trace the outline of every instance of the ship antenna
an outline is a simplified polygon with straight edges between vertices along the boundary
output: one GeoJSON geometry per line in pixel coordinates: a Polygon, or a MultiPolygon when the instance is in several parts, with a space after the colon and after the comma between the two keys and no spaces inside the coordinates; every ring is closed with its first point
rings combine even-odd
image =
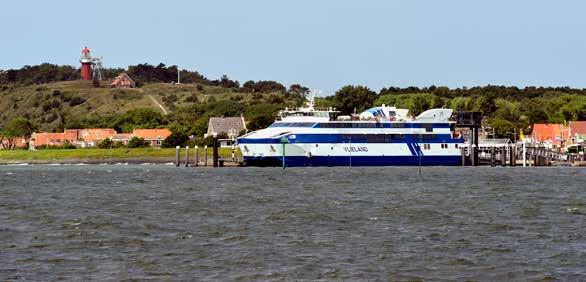
{"type": "Polygon", "coordinates": [[[318,91],[319,90],[316,89],[312,90],[307,100],[307,107],[311,110],[313,110],[315,103],[315,97],[318,91]]]}

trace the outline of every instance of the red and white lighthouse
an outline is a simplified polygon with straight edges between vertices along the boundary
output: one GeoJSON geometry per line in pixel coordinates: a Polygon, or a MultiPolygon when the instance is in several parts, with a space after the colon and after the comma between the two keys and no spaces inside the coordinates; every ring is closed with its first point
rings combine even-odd
{"type": "Polygon", "coordinates": [[[82,65],[81,68],[81,79],[84,80],[91,80],[91,71],[92,59],[90,55],[90,51],[87,46],[82,49],[80,61],[82,65]]]}

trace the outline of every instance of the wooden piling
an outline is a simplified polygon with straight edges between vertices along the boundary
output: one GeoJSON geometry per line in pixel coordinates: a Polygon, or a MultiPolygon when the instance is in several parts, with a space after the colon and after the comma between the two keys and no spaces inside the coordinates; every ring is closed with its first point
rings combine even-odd
{"type": "Polygon", "coordinates": [[[470,153],[471,159],[471,164],[472,166],[476,166],[478,165],[477,162],[478,161],[477,156],[478,156],[477,147],[475,144],[472,144],[471,155],[470,153]]]}
{"type": "Polygon", "coordinates": [[[217,167],[219,166],[218,161],[218,138],[216,133],[214,133],[213,136],[213,167],[217,167]]]}
{"type": "Polygon", "coordinates": [[[194,147],[194,167],[198,167],[199,163],[197,162],[199,162],[198,153],[198,147],[196,144],[194,147]]]}
{"type": "Polygon", "coordinates": [[[493,143],[493,146],[491,148],[491,159],[490,161],[491,167],[495,167],[496,166],[496,162],[495,157],[496,159],[495,152],[495,148],[493,143]]]}
{"type": "Polygon", "coordinates": [[[510,166],[516,166],[516,159],[517,149],[515,144],[512,144],[510,148],[510,166]]]}
{"type": "Polygon", "coordinates": [[[205,145],[204,148],[204,166],[207,166],[208,161],[206,160],[208,160],[207,151],[208,151],[207,149],[207,145],[205,145]]]}
{"type": "Polygon", "coordinates": [[[505,167],[506,165],[506,150],[507,152],[506,148],[508,147],[504,146],[502,147],[501,148],[501,166],[505,167]]]}
{"type": "Polygon", "coordinates": [[[186,146],[185,149],[185,167],[188,167],[189,165],[189,146],[186,146]]]}
{"type": "Polygon", "coordinates": [[[466,151],[465,147],[462,147],[460,148],[461,152],[461,165],[464,166],[466,165],[466,151]]]}
{"type": "Polygon", "coordinates": [[[176,159],[175,164],[178,168],[180,165],[180,146],[176,146],[176,159]]]}

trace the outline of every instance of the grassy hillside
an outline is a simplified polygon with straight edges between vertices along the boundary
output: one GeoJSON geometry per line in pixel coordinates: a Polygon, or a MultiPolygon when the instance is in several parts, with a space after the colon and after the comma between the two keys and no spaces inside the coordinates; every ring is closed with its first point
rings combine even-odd
{"type": "Polygon", "coordinates": [[[108,116],[122,114],[130,110],[138,108],[151,108],[164,114],[171,114],[178,109],[192,105],[214,103],[225,100],[248,106],[261,103],[273,104],[294,103],[296,101],[284,101],[288,99],[281,93],[267,93],[261,94],[239,93],[233,88],[227,88],[216,86],[207,86],[196,84],[185,84],[175,85],[167,83],[151,83],[135,89],[115,89],[107,87],[107,82],[102,82],[102,87],[93,87],[91,81],[69,81],[19,87],[15,86],[4,87],[0,88],[0,128],[15,117],[21,116],[30,119],[41,131],[53,131],[65,120],[83,117],[108,116]]]}

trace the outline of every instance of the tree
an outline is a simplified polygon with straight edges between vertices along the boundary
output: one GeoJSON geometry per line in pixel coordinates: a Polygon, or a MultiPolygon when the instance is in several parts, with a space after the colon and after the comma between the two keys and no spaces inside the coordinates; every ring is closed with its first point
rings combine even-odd
{"type": "Polygon", "coordinates": [[[137,137],[135,136],[129,140],[127,147],[130,148],[140,148],[149,147],[150,143],[143,138],[137,137]]]}
{"type": "Polygon", "coordinates": [[[172,132],[162,143],[162,147],[167,148],[172,148],[178,146],[185,146],[189,138],[186,133],[180,132],[172,132]]]}
{"type": "Polygon", "coordinates": [[[288,91],[289,94],[298,95],[302,97],[306,97],[309,92],[309,88],[303,86],[299,84],[291,84],[288,91]]]}
{"type": "Polygon", "coordinates": [[[338,110],[342,112],[342,114],[348,114],[353,113],[356,109],[356,112],[360,112],[372,106],[377,97],[376,93],[372,91],[367,87],[363,86],[357,86],[347,85],[338,90],[335,94],[333,101],[333,103],[338,110]]]}
{"type": "Polygon", "coordinates": [[[17,117],[19,118],[12,119],[0,133],[1,137],[0,138],[1,143],[2,139],[7,140],[7,148],[11,150],[16,147],[16,142],[18,138],[23,138],[28,141],[35,129],[31,122],[27,119],[22,117],[17,117]]]}
{"type": "Polygon", "coordinates": [[[249,122],[247,128],[252,131],[262,129],[267,127],[275,121],[275,117],[268,115],[260,115],[253,117],[249,122]]]}
{"type": "Polygon", "coordinates": [[[166,118],[159,112],[155,110],[148,108],[137,108],[129,111],[121,115],[115,120],[111,126],[118,131],[127,132],[131,132],[135,128],[156,128],[167,124],[166,118]]]}
{"type": "Polygon", "coordinates": [[[27,119],[22,117],[18,117],[18,118],[13,119],[8,123],[4,129],[8,136],[19,137],[23,137],[27,139],[30,138],[35,129],[31,122],[27,119]]]}
{"type": "Polygon", "coordinates": [[[113,147],[113,141],[109,138],[107,138],[101,141],[101,142],[97,144],[97,147],[103,149],[108,149],[113,147]]]}

